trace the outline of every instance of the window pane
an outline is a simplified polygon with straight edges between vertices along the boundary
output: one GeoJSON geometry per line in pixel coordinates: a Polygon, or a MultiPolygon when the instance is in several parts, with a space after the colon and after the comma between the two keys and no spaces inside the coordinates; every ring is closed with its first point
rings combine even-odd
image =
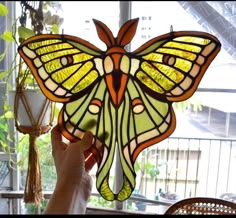
{"type": "MultiPolygon", "coordinates": [[[[192,31],[190,30],[207,32],[187,11],[185,11],[177,1],[132,1],[131,12],[131,17],[134,18],[139,17],[139,22],[136,35],[132,41],[131,48],[131,52],[137,48],[150,39],[157,36],[170,32],[172,26],[174,31],[185,31],[183,30],[192,31]]],[[[235,63],[236,62],[232,56],[230,55],[222,48],[220,52],[215,59],[218,61],[213,61],[210,67],[219,64],[227,62],[235,63]]]]}
{"type": "Polygon", "coordinates": [[[104,43],[97,37],[95,26],[92,19],[96,19],[101,21],[109,27],[116,37],[119,27],[119,1],[62,1],[61,3],[63,10],[64,20],[62,28],[63,28],[64,34],[68,34],[77,36],[86,40],[90,42],[96,46],[104,50],[106,47],[104,43]]]}
{"type": "Polygon", "coordinates": [[[138,47],[149,39],[170,32],[171,26],[173,27],[173,31],[190,30],[196,30],[203,31],[203,29],[197,22],[193,20],[187,12],[175,1],[132,1],[132,7],[131,14],[132,18],[139,17],[139,23],[135,39],[131,42],[133,42],[132,46],[132,50],[138,47]]]}
{"type": "MultiPolygon", "coordinates": [[[[179,197],[183,198],[199,195],[218,195],[228,189],[235,191],[222,181],[227,178],[229,183],[234,182],[233,174],[226,175],[225,171],[219,168],[224,168],[221,162],[213,169],[212,165],[205,164],[216,161],[209,155],[219,154],[219,162],[226,159],[231,159],[227,155],[231,152],[230,147],[223,143],[221,155],[220,139],[212,147],[211,142],[207,145],[202,138],[212,138],[224,135],[225,118],[228,115],[222,111],[215,110],[210,113],[210,107],[204,106],[202,111],[197,112],[188,110],[181,114],[180,108],[177,114],[177,126],[175,131],[169,138],[146,149],[140,154],[136,162],[138,164],[136,192],[150,199],[157,199],[172,203],[179,197]],[[193,138],[200,137],[199,142],[193,138]],[[212,117],[212,124],[208,123],[212,117]],[[176,198],[162,198],[168,196],[176,198]],[[218,128],[222,128],[223,132],[221,132],[218,128]],[[140,168],[141,163],[143,171],[140,168]],[[220,115],[217,115],[220,111],[220,115]]],[[[136,49],[149,40],[153,38],[170,32],[172,25],[174,31],[198,31],[209,32],[198,23],[187,11],[185,11],[177,1],[132,1],[131,18],[139,17],[139,22],[136,34],[131,45],[131,51],[136,49]]],[[[211,88],[226,89],[233,88],[233,82],[236,77],[232,75],[234,72],[235,60],[222,46],[221,50],[206,72],[198,88],[211,88]]],[[[222,102],[228,99],[212,92],[206,94],[213,94],[215,99],[204,95],[207,103],[213,102],[215,105],[219,105],[227,106],[222,102]]],[[[227,103],[232,104],[232,98],[226,93],[221,92],[231,99],[227,103]]],[[[154,205],[153,211],[159,210],[154,205]]],[[[232,110],[233,106],[229,106],[227,109],[232,110]]],[[[204,18],[199,16],[199,20],[204,18]]],[[[201,103],[201,99],[197,99],[201,103]]],[[[146,206],[151,208],[151,205],[146,206]]]]}

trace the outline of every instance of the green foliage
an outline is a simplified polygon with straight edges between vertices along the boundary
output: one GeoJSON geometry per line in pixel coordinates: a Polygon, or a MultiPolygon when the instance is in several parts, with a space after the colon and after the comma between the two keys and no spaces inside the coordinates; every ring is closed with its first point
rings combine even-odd
{"type": "MultiPolygon", "coordinates": [[[[21,25],[19,22],[20,18],[16,18],[15,23],[12,24],[11,30],[5,30],[0,37],[0,38],[6,42],[6,46],[4,49],[4,51],[0,51],[0,63],[5,58],[9,47],[9,43],[15,43],[17,47],[18,46],[20,42],[25,40],[35,35],[35,33],[32,26],[29,27],[21,25]]],[[[60,16],[51,12],[52,11],[54,11],[54,4],[57,6],[55,7],[60,7],[60,4],[58,3],[53,3],[53,1],[44,1],[44,21],[43,26],[44,24],[44,31],[56,34],[59,33],[59,29],[61,24],[62,24],[63,20],[60,16]]],[[[19,55],[18,54],[16,50],[16,56],[12,62],[10,69],[5,69],[1,72],[0,73],[0,80],[5,80],[3,79],[9,80],[9,79],[18,67],[18,63],[15,58],[19,55]]],[[[27,72],[22,72],[20,76],[25,76],[26,79],[23,81],[27,84],[32,84],[32,77],[27,72]]],[[[0,3],[0,16],[7,16],[8,14],[8,9],[5,5],[0,3]]],[[[29,15],[28,13],[27,18],[29,15]]]]}
{"type": "Polygon", "coordinates": [[[51,29],[52,31],[53,32],[57,34],[59,33],[59,29],[58,25],[54,24],[53,24],[51,29]]]}
{"type": "Polygon", "coordinates": [[[9,119],[13,119],[14,117],[13,112],[11,111],[9,111],[10,105],[8,105],[5,101],[4,106],[4,110],[5,112],[1,115],[0,116],[0,146],[2,150],[6,152],[10,152],[9,143],[13,140],[10,137],[9,130],[10,132],[9,125],[9,119]]]}
{"type": "Polygon", "coordinates": [[[0,144],[3,151],[8,147],[8,137],[7,139],[8,133],[8,124],[6,119],[2,116],[0,116],[0,144]]]}
{"type": "MultiPolygon", "coordinates": [[[[34,214],[34,215],[38,213],[37,209],[38,211],[38,209],[35,204],[31,203],[27,203],[25,204],[26,214],[34,214]]],[[[48,199],[44,199],[41,203],[40,210],[40,211],[42,214],[45,210],[48,203],[48,199]]]]}
{"type": "Polygon", "coordinates": [[[0,80],[1,80],[7,76],[8,74],[8,72],[7,71],[4,71],[0,72],[0,80]]]}
{"type": "MultiPolygon", "coordinates": [[[[54,162],[51,151],[51,144],[50,133],[45,133],[37,138],[36,143],[37,148],[39,157],[42,180],[42,184],[44,192],[45,191],[49,191],[54,190],[55,185],[56,181],[56,172],[54,162]]],[[[18,165],[22,176],[23,177],[26,177],[26,173],[28,166],[29,139],[29,135],[27,134],[25,135],[21,133],[19,133],[19,142],[16,147],[16,150],[19,155],[18,161],[18,165]]]]}
{"type": "Polygon", "coordinates": [[[4,5],[1,3],[0,4],[0,16],[7,16],[8,14],[8,8],[4,5]]]}
{"type": "Polygon", "coordinates": [[[3,61],[4,57],[5,58],[7,50],[7,46],[2,53],[0,55],[0,62],[3,61]]]}
{"type": "Polygon", "coordinates": [[[150,176],[151,179],[153,179],[158,175],[160,174],[160,169],[158,168],[164,164],[158,164],[158,166],[157,166],[150,161],[147,161],[144,165],[144,162],[142,161],[137,161],[136,163],[135,161],[134,168],[136,173],[140,171],[142,171],[143,174],[145,174],[145,173],[150,176]]]}
{"type": "Polygon", "coordinates": [[[159,168],[156,168],[155,165],[154,165],[149,162],[147,162],[146,166],[145,166],[147,174],[150,175],[151,179],[154,179],[158,174],[159,176],[160,172],[159,168]]]}
{"type": "Polygon", "coordinates": [[[6,41],[7,42],[15,42],[15,40],[13,36],[12,32],[8,31],[7,31],[3,32],[3,33],[0,37],[2,39],[6,41]]]}
{"type": "Polygon", "coordinates": [[[19,26],[18,28],[18,32],[19,38],[23,39],[27,39],[35,35],[35,34],[33,30],[23,26],[19,26]]]}
{"type": "MultiPolygon", "coordinates": [[[[13,108],[12,106],[8,105],[8,100],[7,96],[10,89],[15,88],[11,86],[12,77],[17,73],[16,77],[18,78],[24,79],[24,83],[32,87],[32,84],[35,85],[35,80],[31,72],[24,64],[22,68],[21,67],[22,71],[18,71],[19,67],[19,63],[18,61],[19,55],[16,49],[14,59],[10,60],[9,68],[0,70],[0,80],[7,82],[7,89],[4,95],[4,111],[2,115],[0,113],[0,149],[5,152],[10,154],[10,152],[16,152],[20,155],[17,163],[20,170],[22,183],[22,188],[23,188],[26,177],[28,167],[29,143],[29,135],[27,134],[25,135],[19,132],[15,135],[11,137],[16,136],[14,145],[16,146],[12,148],[11,145],[12,140],[10,137],[10,133],[9,119],[14,119],[13,108]]],[[[56,172],[53,158],[51,152],[51,145],[50,132],[37,137],[36,145],[38,150],[40,165],[41,175],[43,190],[53,190],[56,182],[56,172]]],[[[1,40],[3,40],[5,46],[1,52],[0,50],[0,62],[3,62],[10,51],[10,46],[14,45],[15,48],[17,48],[22,41],[27,39],[35,34],[32,26],[28,25],[32,22],[27,22],[27,26],[23,26],[19,23],[20,19],[16,18],[10,29],[2,30],[4,31],[0,36],[1,40]]],[[[54,22],[53,24],[47,23],[43,23],[44,27],[44,31],[52,33],[59,33],[59,22],[58,24],[54,22]]],[[[8,19],[8,9],[5,5],[0,3],[0,16],[6,16],[6,19],[8,19]]],[[[44,8],[48,11],[53,9],[53,5],[51,3],[44,1],[44,5],[48,5],[44,8]]],[[[29,211],[34,210],[35,206],[28,204],[26,206],[29,211]]],[[[53,12],[51,15],[47,15],[47,19],[54,15],[53,12]]],[[[27,19],[30,19],[30,14],[27,14],[27,19]]],[[[20,2],[16,2],[16,4],[20,4],[20,2]]]]}
{"type": "Polygon", "coordinates": [[[90,196],[89,201],[88,203],[93,206],[103,207],[108,208],[114,208],[115,204],[114,206],[114,201],[108,201],[103,198],[99,196],[90,196]]]}
{"type": "MultiPolygon", "coordinates": [[[[5,43],[5,47],[4,47],[3,51],[0,51],[0,62],[4,61],[6,56],[9,51],[9,47],[13,42],[17,47],[21,40],[25,40],[34,35],[35,35],[34,31],[32,26],[27,27],[20,24],[20,17],[17,17],[13,23],[10,30],[6,29],[0,37],[5,43]]],[[[17,51],[15,51],[15,55],[13,59],[10,64],[8,69],[3,69],[0,73],[0,80],[7,82],[7,89],[5,93],[4,101],[4,105],[6,105],[8,100],[7,96],[10,89],[15,88],[11,86],[11,80],[12,76],[19,68],[18,57],[19,55],[17,51]]],[[[8,110],[12,111],[13,109],[9,107],[4,107],[4,114],[0,118],[0,123],[1,127],[0,132],[0,144],[6,149],[9,145],[9,139],[10,141],[9,132],[8,120],[11,117],[7,117],[8,115],[8,110]]],[[[35,88],[36,83],[34,78],[31,72],[28,68],[24,66],[20,72],[16,72],[18,73],[17,77],[17,81],[23,82],[28,87],[35,88]]],[[[51,24],[47,22],[43,24],[45,29],[50,27],[53,25],[51,33],[55,33],[52,31],[59,31],[59,25],[62,23],[57,23],[57,21],[61,21],[59,15],[55,21],[51,24]]],[[[0,16],[4,16],[8,19],[8,8],[4,4],[0,3],[0,16]]],[[[46,1],[43,3],[45,11],[53,11],[54,7],[53,2],[46,1]]],[[[46,15],[48,20],[54,16],[55,19],[55,14],[51,13],[46,15]]],[[[29,13],[25,16],[30,20],[30,16],[29,11],[26,12],[29,13]]],[[[59,3],[54,3],[58,8],[59,3]]],[[[16,4],[20,4],[20,2],[16,2],[16,4]]],[[[44,14],[46,13],[44,10],[44,14]]]]}
{"type": "Polygon", "coordinates": [[[191,108],[194,111],[200,111],[202,110],[202,106],[200,101],[193,95],[194,96],[192,96],[188,99],[184,101],[179,102],[175,102],[174,101],[173,106],[176,111],[180,111],[182,112],[186,111],[186,110],[191,108]]]}
{"type": "MultiPolygon", "coordinates": [[[[162,166],[166,166],[167,164],[167,162],[166,161],[156,164],[156,161],[154,161],[155,157],[150,158],[147,158],[147,151],[146,153],[144,149],[143,156],[145,157],[144,159],[142,158],[137,160],[134,165],[134,168],[137,175],[137,178],[139,178],[139,184],[137,181],[137,186],[138,186],[135,190],[134,194],[142,194],[142,191],[144,178],[149,178],[152,180],[153,180],[160,174],[162,166]]],[[[156,152],[154,155],[158,155],[156,152]]]]}

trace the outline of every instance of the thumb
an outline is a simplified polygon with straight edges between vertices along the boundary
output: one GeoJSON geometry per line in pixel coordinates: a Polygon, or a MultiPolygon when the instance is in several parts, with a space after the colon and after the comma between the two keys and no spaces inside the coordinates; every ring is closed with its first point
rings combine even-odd
{"type": "Polygon", "coordinates": [[[80,146],[82,150],[83,151],[87,150],[91,147],[93,139],[93,134],[89,131],[85,132],[85,133],[83,137],[81,140],[80,142],[79,140],[80,146]]]}

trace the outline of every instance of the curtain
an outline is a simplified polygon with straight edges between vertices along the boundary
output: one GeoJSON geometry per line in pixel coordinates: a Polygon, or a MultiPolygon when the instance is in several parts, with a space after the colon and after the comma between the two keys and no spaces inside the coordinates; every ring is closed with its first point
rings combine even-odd
{"type": "Polygon", "coordinates": [[[221,42],[224,49],[236,60],[236,6],[236,2],[224,1],[214,1],[210,2],[206,1],[178,1],[179,4],[192,16],[196,19],[198,23],[206,29],[206,31],[216,36],[221,42]]]}

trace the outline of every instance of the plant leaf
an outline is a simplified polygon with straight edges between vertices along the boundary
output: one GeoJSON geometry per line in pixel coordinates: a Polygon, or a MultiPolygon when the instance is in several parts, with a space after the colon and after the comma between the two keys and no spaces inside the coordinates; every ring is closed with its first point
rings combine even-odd
{"type": "Polygon", "coordinates": [[[7,71],[3,71],[1,72],[0,73],[0,80],[1,80],[8,75],[8,72],[7,71]]]}
{"type": "Polygon", "coordinates": [[[151,169],[150,170],[150,175],[152,179],[156,177],[156,176],[160,174],[160,172],[158,168],[153,168],[151,169]]]}
{"type": "Polygon", "coordinates": [[[21,26],[19,27],[18,28],[18,33],[20,38],[25,40],[26,39],[27,39],[35,35],[34,31],[28,28],[21,26]]]}
{"type": "Polygon", "coordinates": [[[5,31],[0,37],[4,40],[6,41],[13,42],[15,41],[13,36],[12,32],[8,31],[5,31]]]}
{"type": "Polygon", "coordinates": [[[14,113],[11,111],[6,111],[8,112],[4,113],[4,117],[8,119],[14,118],[14,113]]]}
{"type": "Polygon", "coordinates": [[[3,60],[6,55],[7,47],[6,47],[4,51],[2,51],[4,52],[0,54],[0,62],[3,60]]]}
{"type": "Polygon", "coordinates": [[[59,26],[57,24],[53,24],[52,27],[52,32],[56,34],[60,33],[59,32],[59,26]]]}
{"type": "Polygon", "coordinates": [[[1,3],[0,4],[0,16],[4,16],[8,15],[8,8],[4,5],[1,3]]]}

